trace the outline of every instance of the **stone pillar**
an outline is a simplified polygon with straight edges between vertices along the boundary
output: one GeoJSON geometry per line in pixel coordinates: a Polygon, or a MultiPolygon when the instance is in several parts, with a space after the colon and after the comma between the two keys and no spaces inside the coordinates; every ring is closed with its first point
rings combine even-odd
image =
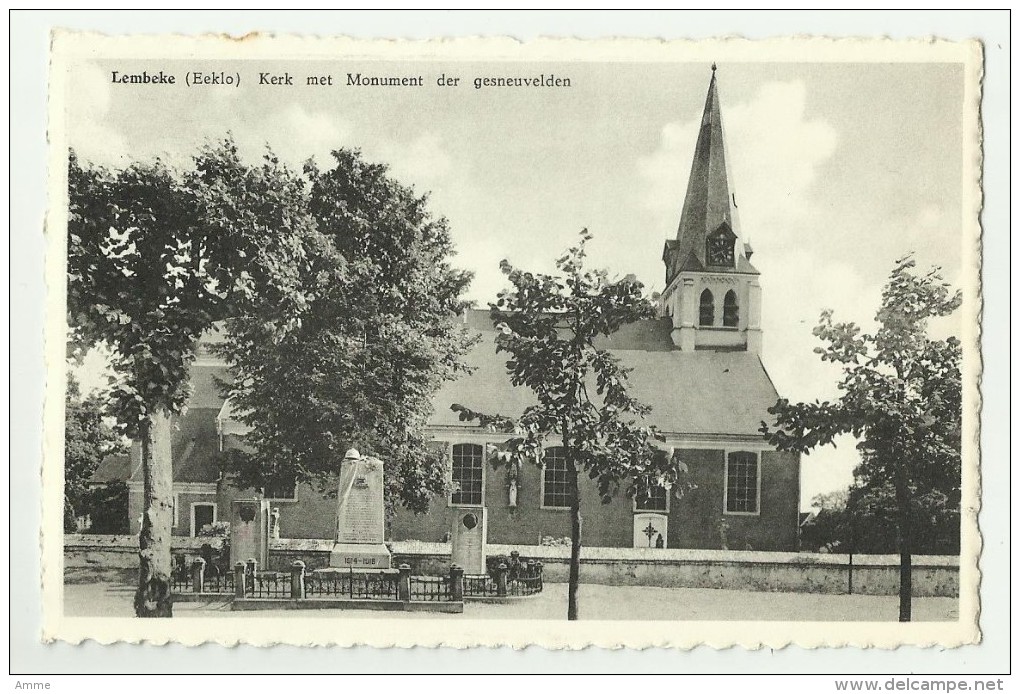
{"type": "Polygon", "coordinates": [[[399,573],[397,591],[398,600],[405,602],[409,602],[411,598],[410,582],[411,576],[411,567],[407,564],[401,564],[399,567],[399,573]]]}
{"type": "Polygon", "coordinates": [[[452,564],[450,568],[450,592],[451,600],[455,602],[459,602],[463,601],[464,595],[464,584],[463,580],[464,574],[464,570],[456,564],[452,564]]]}
{"type": "Polygon", "coordinates": [[[695,347],[695,340],[698,300],[695,294],[695,284],[693,278],[686,277],[681,279],[681,285],[678,289],[679,298],[677,315],[673,318],[674,329],[671,334],[675,345],[682,351],[693,351],[695,347]]]}
{"type": "Polygon", "coordinates": [[[239,561],[234,566],[234,592],[236,598],[244,598],[246,594],[245,587],[246,583],[245,564],[239,561]]]}
{"type": "Polygon", "coordinates": [[[251,557],[256,558],[261,565],[268,566],[269,514],[269,502],[263,499],[238,499],[231,502],[231,527],[230,546],[231,562],[244,561],[251,557]]]}
{"type": "Polygon", "coordinates": [[[192,565],[192,589],[194,593],[200,593],[204,592],[204,574],[206,562],[202,557],[195,559],[192,565]]]}
{"type": "Polygon", "coordinates": [[[497,568],[496,576],[497,596],[507,596],[507,580],[508,568],[506,564],[501,562],[497,568]]]}
{"type": "Polygon", "coordinates": [[[537,575],[539,579],[538,583],[540,592],[544,586],[543,569],[543,563],[540,561],[536,563],[537,575]]]}
{"type": "Polygon", "coordinates": [[[291,563],[291,599],[305,599],[305,585],[304,581],[305,569],[305,562],[298,560],[291,563]]]}
{"type": "Polygon", "coordinates": [[[254,594],[257,583],[257,578],[258,564],[257,560],[253,558],[249,558],[246,563],[245,572],[247,591],[254,594]]]}
{"type": "Polygon", "coordinates": [[[464,569],[468,575],[480,575],[486,573],[487,510],[484,508],[457,509],[452,519],[451,534],[451,561],[464,569]]]}
{"type": "Polygon", "coordinates": [[[757,278],[751,281],[748,287],[747,328],[747,351],[759,355],[761,354],[762,344],[761,311],[761,288],[757,278]]]}

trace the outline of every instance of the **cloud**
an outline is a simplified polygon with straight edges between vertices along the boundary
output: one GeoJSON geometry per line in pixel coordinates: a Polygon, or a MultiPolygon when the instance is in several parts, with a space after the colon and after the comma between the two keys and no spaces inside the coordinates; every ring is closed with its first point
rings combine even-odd
{"type": "MultiPolygon", "coordinates": [[[[765,83],[750,101],[723,108],[722,114],[730,188],[735,195],[740,216],[754,220],[753,236],[766,236],[771,244],[789,241],[796,222],[809,216],[818,207],[810,199],[809,192],[820,167],[834,154],[838,141],[836,130],[824,120],[806,118],[807,89],[802,81],[765,83]]],[[[700,110],[691,120],[668,123],[662,130],[658,149],[637,161],[638,174],[646,181],[644,206],[652,212],[678,215],[678,200],[683,200],[702,114],[700,110]]]]}
{"type": "Polygon", "coordinates": [[[111,165],[127,163],[129,150],[125,138],[107,123],[111,102],[111,84],[107,73],[93,63],[82,63],[70,74],[65,114],[67,141],[82,161],[100,165],[111,165]]]}
{"type": "Polygon", "coordinates": [[[730,171],[735,179],[732,186],[741,212],[755,219],[755,233],[767,235],[770,240],[783,240],[792,228],[790,216],[804,218],[817,211],[819,206],[810,198],[810,191],[818,176],[819,169],[835,152],[838,141],[837,131],[821,119],[807,120],[805,112],[808,91],[802,81],[765,83],[752,102],[736,105],[731,111],[722,113],[727,140],[730,171]]]}
{"type": "MultiPolygon", "coordinates": [[[[267,144],[275,155],[290,166],[298,168],[311,157],[321,167],[327,167],[332,163],[331,151],[344,146],[351,146],[353,127],[349,122],[333,113],[309,109],[297,103],[292,103],[284,107],[267,113],[264,117],[232,123],[231,130],[242,158],[251,161],[258,161],[266,152],[267,144]]],[[[215,131],[211,128],[204,133],[205,138],[221,137],[224,133],[220,124],[215,131]]]]}
{"type": "Polygon", "coordinates": [[[639,158],[637,164],[639,176],[645,180],[643,203],[646,208],[660,212],[664,211],[673,212],[684,196],[701,116],[695,120],[684,122],[672,122],[665,125],[662,130],[659,148],[649,155],[639,158]]]}
{"type": "Polygon", "coordinates": [[[402,183],[415,185],[417,189],[430,189],[442,183],[444,179],[450,175],[454,168],[453,160],[439,136],[433,133],[425,132],[408,142],[385,141],[370,150],[366,149],[369,154],[378,153],[378,159],[390,165],[392,174],[402,183]]]}

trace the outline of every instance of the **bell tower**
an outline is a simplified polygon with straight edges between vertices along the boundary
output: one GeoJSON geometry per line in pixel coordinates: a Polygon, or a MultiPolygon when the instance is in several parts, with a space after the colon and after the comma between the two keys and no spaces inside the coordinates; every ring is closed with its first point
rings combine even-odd
{"type": "Polygon", "coordinates": [[[662,309],[672,320],[672,340],[680,350],[748,351],[761,354],[761,290],[758,280],[759,273],[750,262],[752,250],[748,244],[742,242],[735,218],[736,202],[731,189],[726,160],[715,63],[711,78],[676,238],[666,241],[663,253],[666,275],[666,287],[660,298],[662,309]]]}

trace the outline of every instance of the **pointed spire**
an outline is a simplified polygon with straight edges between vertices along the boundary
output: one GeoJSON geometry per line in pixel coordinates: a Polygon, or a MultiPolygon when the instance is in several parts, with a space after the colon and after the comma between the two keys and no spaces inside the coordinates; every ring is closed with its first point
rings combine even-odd
{"type": "MultiPolygon", "coordinates": [[[[676,241],[667,243],[671,257],[667,262],[667,282],[678,272],[685,269],[700,270],[714,263],[705,255],[707,238],[725,225],[731,235],[736,236],[733,218],[732,199],[724,149],[721,113],[716,76],[717,66],[712,63],[712,73],[677,234],[676,241]]],[[[746,262],[740,248],[735,248],[736,263],[746,262]]]]}
{"type": "Polygon", "coordinates": [[[712,64],[712,73],[683,208],[677,238],[685,246],[693,242],[693,249],[700,260],[704,261],[704,240],[706,235],[726,222],[732,228],[731,202],[723,142],[722,124],[716,76],[716,65],[712,64]]]}

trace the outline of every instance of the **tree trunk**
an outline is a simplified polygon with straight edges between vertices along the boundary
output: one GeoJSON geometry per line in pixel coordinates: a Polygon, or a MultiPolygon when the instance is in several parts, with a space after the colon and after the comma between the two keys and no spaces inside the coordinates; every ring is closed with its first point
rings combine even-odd
{"type": "Polygon", "coordinates": [[[912,602],[912,535],[909,485],[905,473],[904,464],[902,459],[899,463],[899,473],[896,485],[896,494],[898,510],[898,546],[900,557],[899,614],[899,622],[911,622],[912,602]]]}
{"type": "Polygon", "coordinates": [[[911,603],[912,591],[912,567],[911,554],[909,548],[905,545],[901,545],[900,558],[900,576],[899,599],[899,622],[910,622],[912,617],[911,613],[912,607],[911,603]]]}
{"type": "Polygon", "coordinates": [[[170,576],[172,568],[171,541],[173,488],[172,490],[171,424],[169,416],[162,412],[158,412],[141,425],[142,462],[144,486],[144,511],[139,538],[139,556],[140,560],[138,588],[134,600],[135,614],[139,617],[172,617],[172,602],[170,590],[170,576]]]}
{"type": "Polygon", "coordinates": [[[571,486],[572,498],[570,511],[571,529],[571,551],[568,578],[568,620],[575,620],[579,619],[578,608],[578,599],[579,573],[581,542],[582,519],[580,513],[580,499],[577,470],[568,451],[567,456],[567,472],[568,480],[571,486]]]}

